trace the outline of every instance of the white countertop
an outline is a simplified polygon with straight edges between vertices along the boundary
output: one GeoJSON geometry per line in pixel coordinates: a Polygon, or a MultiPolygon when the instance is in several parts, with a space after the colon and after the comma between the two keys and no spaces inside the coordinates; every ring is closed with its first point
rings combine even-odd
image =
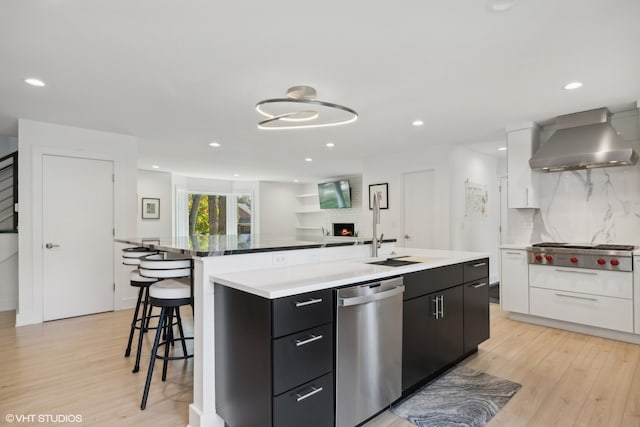
{"type": "Polygon", "coordinates": [[[326,262],[274,268],[226,273],[211,276],[210,280],[239,290],[267,298],[272,299],[314,291],[385,278],[422,270],[465,262],[490,257],[488,253],[437,250],[396,248],[396,254],[383,258],[364,258],[326,262]],[[412,256],[421,262],[400,267],[395,267],[367,264],[369,262],[392,257],[407,257],[412,256]]]}

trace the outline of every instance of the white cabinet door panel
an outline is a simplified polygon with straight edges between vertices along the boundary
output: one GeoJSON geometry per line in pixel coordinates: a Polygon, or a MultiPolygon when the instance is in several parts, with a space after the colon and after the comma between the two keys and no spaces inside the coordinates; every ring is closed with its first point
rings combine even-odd
{"type": "Polygon", "coordinates": [[[500,301],[502,310],[527,314],[529,313],[529,293],[527,253],[526,250],[503,249],[501,252],[501,264],[500,301]]]}

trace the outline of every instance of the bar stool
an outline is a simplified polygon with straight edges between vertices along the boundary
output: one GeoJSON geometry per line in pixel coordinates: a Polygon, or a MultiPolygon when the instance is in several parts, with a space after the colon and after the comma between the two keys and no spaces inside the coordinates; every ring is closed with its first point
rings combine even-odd
{"type": "MultiPolygon", "coordinates": [[[[129,357],[131,353],[133,339],[136,330],[139,330],[139,337],[135,365],[132,372],[138,372],[140,363],[142,335],[149,329],[149,322],[151,318],[151,307],[149,304],[149,286],[158,281],[158,279],[140,276],[138,268],[130,272],[130,286],[135,287],[139,289],[135,308],[131,324],[130,333],[127,346],[125,352],[125,357],[129,357]],[[139,312],[142,304],[142,313],[139,312]]],[[[141,247],[123,248],[123,264],[131,266],[139,266],[141,257],[158,253],[158,251],[149,248],[141,247]]]]}
{"type": "Polygon", "coordinates": [[[145,386],[140,409],[145,410],[156,359],[163,360],[162,382],[166,380],[168,360],[188,359],[194,356],[187,353],[186,342],[194,337],[185,337],[180,314],[180,307],[192,304],[192,258],[168,258],[166,254],[153,254],[141,258],[139,267],[140,275],[146,277],[160,279],[149,287],[149,301],[151,306],[161,308],[158,325],[151,353],[145,386]],[[180,341],[182,349],[182,355],[169,355],[170,346],[175,346],[175,341],[180,341]],[[173,333],[174,315],[180,336],[175,337],[173,333]],[[163,355],[158,355],[159,347],[163,347],[163,355]],[[164,341],[160,341],[164,331],[164,341]]]}

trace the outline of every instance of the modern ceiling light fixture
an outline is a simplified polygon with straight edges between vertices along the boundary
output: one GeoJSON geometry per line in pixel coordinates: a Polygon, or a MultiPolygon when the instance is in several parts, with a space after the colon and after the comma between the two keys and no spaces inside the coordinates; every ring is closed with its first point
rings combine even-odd
{"type": "Polygon", "coordinates": [[[413,126],[418,127],[423,126],[425,121],[417,119],[419,120],[414,120],[412,123],[413,126]]]}
{"type": "Polygon", "coordinates": [[[317,92],[312,86],[295,86],[288,89],[286,98],[267,99],[256,103],[256,111],[268,118],[257,123],[259,129],[295,129],[333,126],[351,123],[359,117],[356,111],[348,107],[324,101],[316,100],[317,92]]]}

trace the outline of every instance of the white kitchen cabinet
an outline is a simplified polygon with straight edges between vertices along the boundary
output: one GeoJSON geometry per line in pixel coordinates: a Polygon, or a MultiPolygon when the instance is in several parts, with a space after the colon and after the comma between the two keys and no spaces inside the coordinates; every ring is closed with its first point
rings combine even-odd
{"type": "Polygon", "coordinates": [[[529,313],[529,281],[527,257],[527,252],[523,249],[501,249],[501,268],[500,297],[501,309],[508,311],[527,314],[529,313]]]}
{"type": "Polygon", "coordinates": [[[507,146],[508,150],[507,157],[508,193],[508,208],[539,208],[538,193],[538,182],[539,172],[532,171],[529,165],[529,160],[538,147],[539,133],[537,125],[531,123],[529,127],[510,130],[507,131],[507,146]]]}
{"type": "Polygon", "coordinates": [[[582,268],[558,267],[547,265],[531,265],[529,269],[530,301],[530,314],[543,317],[603,328],[625,332],[634,332],[634,323],[632,277],[632,272],[601,270],[594,270],[582,268]]]}

